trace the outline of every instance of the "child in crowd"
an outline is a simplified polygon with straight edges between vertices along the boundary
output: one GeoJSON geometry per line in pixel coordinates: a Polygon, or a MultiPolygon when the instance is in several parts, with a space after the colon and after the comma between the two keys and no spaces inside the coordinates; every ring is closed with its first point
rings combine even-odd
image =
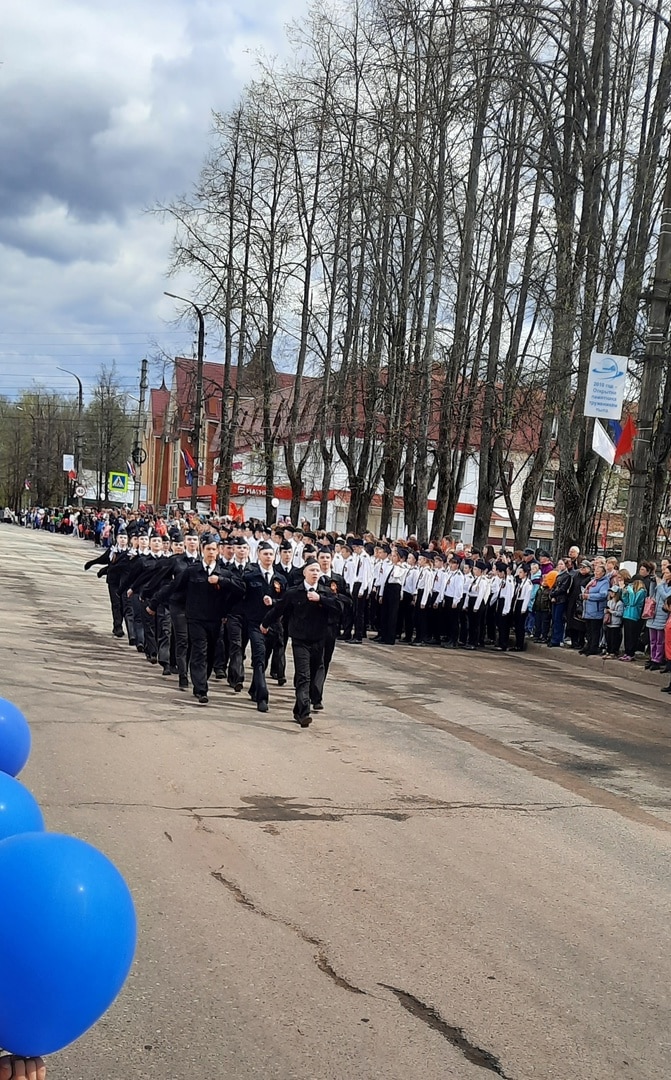
{"type": "Polygon", "coordinates": [[[606,653],[609,658],[617,658],[621,645],[623,630],[622,624],[623,620],[624,605],[622,599],[622,591],[620,585],[615,583],[608,593],[606,608],[604,615],[604,630],[606,645],[606,653]]]}

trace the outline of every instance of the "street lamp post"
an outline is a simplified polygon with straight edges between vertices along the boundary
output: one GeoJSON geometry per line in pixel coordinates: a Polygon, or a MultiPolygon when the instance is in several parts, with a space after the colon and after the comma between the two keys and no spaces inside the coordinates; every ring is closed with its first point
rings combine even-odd
{"type": "MultiPolygon", "coordinates": [[[[78,407],[77,430],[75,440],[75,470],[77,474],[77,483],[81,484],[80,470],[81,468],[81,437],[82,439],[81,427],[83,407],[83,388],[81,379],[77,374],[61,367],[57,369],[70,375],[76,379],[78,386],[78,407]]],[[[83,505],[82,497],[78,495],[78,508],[81,509],[83,505]]]]}
{"type": "Polygon", "coordinates": [[[203,312],[193,301],[165,291],[164,295],[188,304],[195,310],[198,320],[198,333],[195,402],[195,412],[193,428],[193,443],[195,447],[195,467],[192,472],[191,496],[190,505],[192,512],[197,509],[201,431],[201,421],[203,390],[203,373],[205,329],[203,312]]]}

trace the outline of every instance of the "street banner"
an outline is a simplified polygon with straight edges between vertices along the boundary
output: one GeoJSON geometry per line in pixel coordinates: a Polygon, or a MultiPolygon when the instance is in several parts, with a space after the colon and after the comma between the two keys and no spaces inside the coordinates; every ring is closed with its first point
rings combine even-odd
{"type": "Polygon", "coordinates": [[[596,453],[607,461],[610,466],[614,465],[616,449],[614,444],[608,436],[598,419],[594,422],[594,428],[592,444],[592,448],[596,453]]]}
{"type": "Polygon", "coordinates": [[[628,360],[627,356],[618,356],[593,352],[591,356],[586,393],[584,415],[588,417],[598,417],[605,419],[620,420],[622,412],[628,360]]]}

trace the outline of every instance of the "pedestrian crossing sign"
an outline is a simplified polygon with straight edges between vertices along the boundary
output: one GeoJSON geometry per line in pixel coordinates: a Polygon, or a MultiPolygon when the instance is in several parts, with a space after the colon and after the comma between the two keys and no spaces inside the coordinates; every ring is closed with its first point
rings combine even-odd
{"type": "Polygon", "coordinates": [[[108,489],[115,494],[126,494],[128,491],[128,487],[129,477],[127,473],[115,472],[110,472],[108,476],[108,489]]]}

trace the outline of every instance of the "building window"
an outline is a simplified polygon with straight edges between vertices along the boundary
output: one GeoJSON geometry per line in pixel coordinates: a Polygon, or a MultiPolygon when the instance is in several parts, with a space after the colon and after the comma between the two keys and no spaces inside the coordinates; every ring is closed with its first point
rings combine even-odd
{"type": "Polygon", "coordinates": [[[618,478],[618,482],[615,505],[617,510],[626,510],[628,504],[629,490],[629,478],[622,476],[618,478]]]}
{"type": "Polygon", "coordinates": [[[541,484],[540,495],[540,501],[554,503],[555,495],[556,478],[554,473],[546,473],[543,477],[541,484]]]}
{"type": "Polygon", "coordinates": [[[455,542],[461,542],[463,533],[465,526],[465,520],[455,519],[452,526],[451,535],[455,542]]]}

